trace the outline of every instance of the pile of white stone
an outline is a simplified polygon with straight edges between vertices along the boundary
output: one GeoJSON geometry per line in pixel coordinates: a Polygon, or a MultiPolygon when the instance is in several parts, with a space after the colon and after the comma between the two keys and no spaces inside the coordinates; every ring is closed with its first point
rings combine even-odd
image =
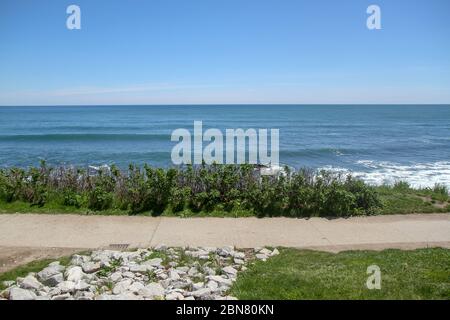
{"type": "Polygon", "coordinates": [[[0,293],[0,299],[21,300],[153,300],[157,299],[176,300],[217,300],[236,299],[227,293],[236,279],[238,271],[245,271],[248,264],[259,259],[265,261],[270,257],[279,253],[277,249],[257,248],[245,250],[238,250],[231,246],[218,248],[207,247],[168,248],[162,245],[149,249],[139,249],[135,251],[123,251],[101,250],[95,251],[88,255],[74,255],[68,267],[61,265],[59,261],[55,261],[39,272],[29,274],[24,278],[18,278],[14,281],[7,281],[3,284],[8,287],[0,293]]]}

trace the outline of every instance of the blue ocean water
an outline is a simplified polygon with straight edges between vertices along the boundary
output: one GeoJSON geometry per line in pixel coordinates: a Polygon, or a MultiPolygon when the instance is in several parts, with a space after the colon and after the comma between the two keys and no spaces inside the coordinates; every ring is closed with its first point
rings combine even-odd
{"type": "Polygon", "coordinates": [[[156,166],[171,166],[170,154],[175,142],[171,142],[170,135],[175,128],[186,128],[192,132],[194,120],[202,120],[204,129],[217,127],[225,132],[225,128],[269,128],[280,128],[280,162],[295,167],[325,168],[338,171],[351,172],[371,183],[390,183],[400,180],[405,180],[417,186],[433,186],[436,182],[450,186],[450,105],[444,105],[309,105],[260,105],[190,106],[94,106],[0,107],[0,167],[20,166],[24,167],[38,164],[41,158],[54,165],[87,165],[116,164],[124,168],[130,163],[149,163],[156,166]]]}

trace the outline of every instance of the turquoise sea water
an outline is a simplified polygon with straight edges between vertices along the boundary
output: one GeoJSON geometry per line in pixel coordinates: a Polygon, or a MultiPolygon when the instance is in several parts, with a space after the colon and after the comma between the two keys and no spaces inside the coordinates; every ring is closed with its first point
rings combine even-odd
{"type": "Polygon", "coordinates": [[[149,163],[156,166],[172,166],[170,154],[175,142],[171,142],[170,135],[175,128],[186,128],[192,132],[194,120],[202,120],[204,128],[234,129],[263,128],[280,128],[280,162],[296,167],[326,168],[339,171],[349,171],[372,183],[391,183],[398,180],[405,180],[415,185],[429,186],[440,183],[450,186],[450,105],[424,105],[418,106],[382,105],[352,106],[338,105],[271,105],[191,106],[153,106],[11,107],[0,107],[0,167],[37,165],[42,158],[55,165],[87,165],[116,164],[124,168],[130,163],[149,163]]]}

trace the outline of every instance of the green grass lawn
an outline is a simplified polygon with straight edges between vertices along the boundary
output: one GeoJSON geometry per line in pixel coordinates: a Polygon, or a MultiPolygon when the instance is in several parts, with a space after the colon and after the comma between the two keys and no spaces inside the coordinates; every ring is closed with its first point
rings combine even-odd
{"type": "Polygon", "coordinates": [[[231,289],[231,294],[240,299],[387,299],[450,299],[450,250],[437,248],[435,249],[421,249],[412,251],[386,250],[380,252],[370,251],[350,251],[334,254],[322,252],[291,249],[282,249],[280,255],[271,258],[265,262],[258,261],[251,265],[247,271],[240,273],[236,282],[231,289]],[[368,276],[367,267],[374,264],[381,268],[381,290],[370,290],[365,286],[368,276]]]}
{"type": "MultiPolygon", "coordinates": [[[[22,201],[17,201],[8,203],[0,200],[0,214],[20,213],[27,214],[25,213],[42,214],[67,214],[90,215],[131,215],[127,210],[110,209],[99,211],[95,211],[84,208],[79,208],[48,203],[43,206],[34,206],[22,201]]],[[[194,212],[190,210],[183,210],[183,211],[175,213],[167,211],[163,212],[162,216],[187,218],[192,217],[231,217],[235,218],[240,217],[251,217],[255,216],[252,211],[240,210],[234,210],[230,212],[219,210],[194,212]]],[[[151,216],[151,212],[143,212],[143,213],[136,214],[140,216],[151,216]]]]}
{"type": "Polygon", "coordinates": [[[0,201],[0,214],[13,213],[23,213],[46,214],[68,214],[91,215],[128,215],[128,212],[124,210],[120,210],[110,209],[102,211],[94,211],[87,209],[83,208],[79,208],[71,206],[65,206],[56,204],[48,203],[43,206],[34,206],[28,203],[20,201],[8,202],[0,201]]]}

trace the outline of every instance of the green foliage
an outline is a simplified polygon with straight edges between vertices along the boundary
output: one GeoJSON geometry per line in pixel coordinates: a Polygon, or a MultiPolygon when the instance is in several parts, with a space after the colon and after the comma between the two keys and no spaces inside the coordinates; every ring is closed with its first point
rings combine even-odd
{"type": "Polygon", "coordinates": [[[157,216],[163,213],[176,214],[184,216],[202,212],[213,215],[217,212],[234,213],[239,212],[252,213],[258,216],[288,216],[297,217],[367,215],[376,213],[382,204],[375,189],[356,179],[324,171],[320,172],[305,169],[292,173],[286,168],[284,174],[277,176],[261,176],[253,165],[203,165],[195,167],[191,166],[175,169],[154,168],[146,165],[142,168],[131,164],[125,173],[114,166],[109,170],[100,172],[93,176],[82,170],[74,168],[49,168],[43,163],[39,168],[21,169],[15,168],[0,170],[0,200],[5,203],[18,201],[41,207],[50,204],[102,212],[113,210],[124,210],[132,214],[147,212],[157,216]]]}
{"type": "Polygon", "coordinates": [[[117,269],[122,264],[122,260],[121,258],[119,259],[113,259],[107,266],[103,266],[98,272],[97,275],[101,277],[106,277],[115,272],[117,269]]]}
{"type": "Polygon", "coordinates": [[[171,208],[173,212],[180,212],[187,208],[188,205],[191,198],[191,189],[188,187],[183,187],[181,188],[177,186],[175,186],[171,191],[169,202],[171,204],[171,208]]]}

